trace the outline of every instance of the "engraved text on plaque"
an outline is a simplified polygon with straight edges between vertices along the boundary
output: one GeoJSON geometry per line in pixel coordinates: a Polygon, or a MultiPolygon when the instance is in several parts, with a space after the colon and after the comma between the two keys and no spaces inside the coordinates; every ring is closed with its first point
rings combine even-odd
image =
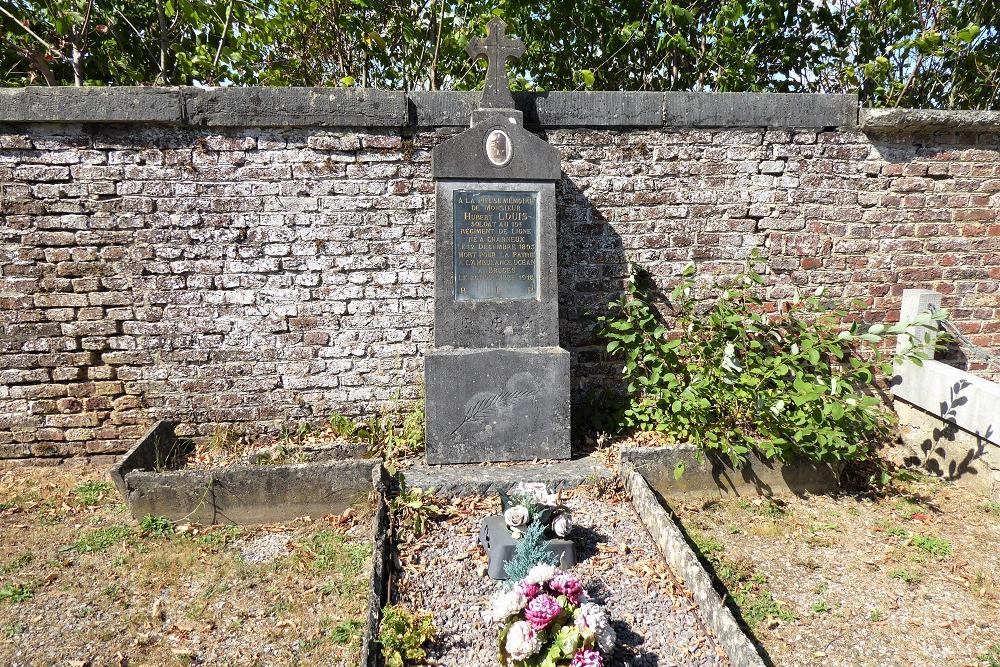
{"type": "Polygon", "coordinates": [[[460,300],[530,299],[538,297],[537,274],[537,191],[468,191],[458,190],[453,193],[455,299],[460,300]]]}

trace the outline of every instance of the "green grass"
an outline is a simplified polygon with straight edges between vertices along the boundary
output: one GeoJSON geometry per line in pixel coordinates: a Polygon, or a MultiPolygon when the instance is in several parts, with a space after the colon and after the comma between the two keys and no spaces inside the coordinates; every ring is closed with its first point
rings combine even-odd
{"type": "Polygon", "coordinates": [[[818,600],[811,605],[811,609],[814,614],[828,613],[833,609],[828,602],[824,600],[818,600]]]}
{"type": "Polygon", "coordinates": [[[916,584],[922,581],[922,575],[907,569],[897,569],[890,573],[888,577],[900,580],[907,584],[916,584]]]}
{"type": "Polygon", "coordinates": [[[931,555],[938,557],[950,556],[953,552],[951,543],[946,539],[933,536],[926,536],[914,534],[911,538],[911,543],[915,546],[931,555]]]}
{"type": "Polygon", "coordinates": [[[90,481],[79,484],[72,489],[72,493],[80,503],[86,506],[92,506],[101,502],[102,498],[113,490],[113,486],[109,483],[96,481],[90,481]]]}
{"type": "Polygon", "coordinates": [[[1000,517],[1000,502],[994,501],[990,501],[983,505],[982,509],[985,513],[990,514],[997,517],[1000,517]]]}
{"type": "Polygon", "coordinates": [[[977,659],[986,667],[1000,667],[1000,644],[995,644],[984,654],[980,655],[977,659]]]}
{"type": "Polygon", "coordinates": [[[10,574],[24,567],[33,561],[33,554],[30,552],[23,552],[8,563],[0,564],[0,575],[5,575],[10,574]]]}
{"type": "Polygon", "coordinates": [[[125,541],[133,535],[133,529],[126,525],[117,525],[106,528],[96,529],[81,537],[71,544],[63,548],[63,551],[73,551],[81,554],[105,551],[115,545],[125,541]]]}
{"type": "Polygon", "coordinates": [[[360,641],[364,623],[356,619],[348,619],[340,622],[330,630],[330,638],[333,643],[339,645],[348,645],[356,643],[360,641]]]}
{"type": "Polygon", "coordinates": [[[0,587],[0,602],[20,603],[31,599],[34,595],[33,586],[22,584],[7,583],[0,587]]]}
{"type": "Polygon", "coordinates": [[[725,586],[732,601],[737,606],[744,622],[753,630],[772,617],[785,622],[794,622],[797,618],[795,613],[775,600],[771,591],[766,589],[766,578],[762,573],[756,572],[748,562],[730,560],[723,555],[724,547],[717,539],[689,529],[689,537],[702,556],[711,565],[717,579],[725,586]]]}
{"type": "Polygon", "coordinates": [[[875,623],[883,621],[886,617],[884,612],[878,609],[873,609],[870,614],[870,621],[875,623]]]}

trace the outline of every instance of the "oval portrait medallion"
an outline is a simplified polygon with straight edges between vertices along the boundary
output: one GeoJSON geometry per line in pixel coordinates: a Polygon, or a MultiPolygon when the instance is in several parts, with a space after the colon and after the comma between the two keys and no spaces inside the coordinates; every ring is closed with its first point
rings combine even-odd
{"type": "Polygon", "coordinates": [[[512,148],[510,139],[506,132],[500,129],[495,129],[486,136],[486,154],[491,163],[496,166],[504,166],[512,159],[512,148]]]}

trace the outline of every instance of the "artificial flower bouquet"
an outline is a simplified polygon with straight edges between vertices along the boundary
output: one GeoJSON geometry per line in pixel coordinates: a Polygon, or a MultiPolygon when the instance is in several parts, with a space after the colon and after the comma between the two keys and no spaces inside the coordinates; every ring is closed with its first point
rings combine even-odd
{"type": "Polygon", "coordinates": [[[609,622],[604,608],[590,600],[580,581],[573,576],[547,564],[537,564],[514,587],[499,594],[493,604],[493,619],[503,624],[498,640],[500,664],[504,667],[603,667],[605,658],[612,654],[616,641],[616,634],[609,622]]]}
{"type": "Polygon", "coordinates": [[[500,496],[503,515],[505,523],[512,536],[516,540],[524,536],[531,524],[540,523],[544,526],[546,532],[561,538],[567,537],[572,527],[569,510],[560,503],[559,494],[549,493],[544,483],[521,483],[517,484],[509,494],[501,492],[500,496]]]}

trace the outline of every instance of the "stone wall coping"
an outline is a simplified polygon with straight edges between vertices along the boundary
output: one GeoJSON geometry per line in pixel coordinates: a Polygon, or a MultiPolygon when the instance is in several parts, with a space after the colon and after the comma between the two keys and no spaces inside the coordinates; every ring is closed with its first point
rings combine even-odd
{"type": "MultiPolygon", "coordinates": [[[[455,91],[417,91],[409,92],[353,88],[187,87],[67,87],[0,88],[0,123],[135,123],[198,127],[337,127],[406,128],[467,127],[480,93],[455,91]]],[[[515,106],[524,113],[525,126],[540,128],[578,127],[585,128],[691,127],[700,128],[767,127],[856,128],[858,119],[857,95],[823,94],[579,91],[514,93],[515,106]]]]}
{"type": "Polygon", "coordinates": [[[947,110],[927,109],[866,109],[860,111],[859,126],[862,131],[873,133],[903,133],[916,132],[920,133],[953,131],[987,133],[1000,133],[1000,111],[947,110]]]}
{"type": "MultiPolygon", "coordinates": [[[[395,91],[353,88],[193,87],[61,87],[0,88],[0,123],[140,123],[200,127],[346,127],[401,128],[467,127],[480,93],[473,91],[395,91]]],[[[515,92],[515,106],[524,113],[525,126],[548,128],[571,127],[591,128],[680,127],[713,128],[760,127],[857,127],[866,132],[887,133],[957,131],[1000,133],[1000,111],[955,111],[928,109],[859,109],[857,95],[839,94],[581,91],[515,92]]]]}

